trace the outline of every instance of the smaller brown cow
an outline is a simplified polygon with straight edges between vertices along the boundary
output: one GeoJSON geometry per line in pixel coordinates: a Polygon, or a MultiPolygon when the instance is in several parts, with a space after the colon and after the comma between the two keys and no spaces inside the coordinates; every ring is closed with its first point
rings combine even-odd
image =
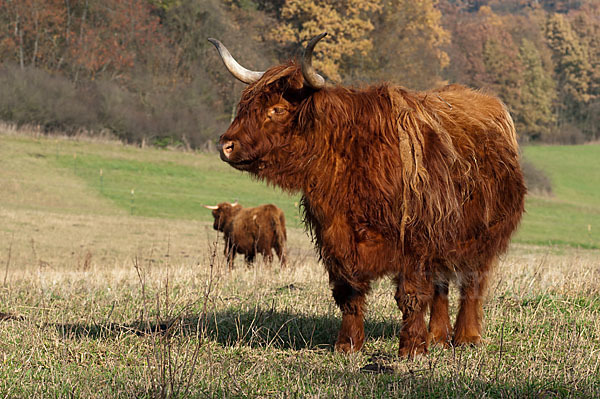
{"type": "Polygon", "coordinates": [[[216,206],[203,206],[212,210],[214,221],[214,229],[224,233],[225,243],[225,254],[227,258],[229,269],[233,268],[233,264],[236,253],[244,254],[247,263],[252,263],[257,253],[261,253],[267,262],[271,263],[273,259],[272,249],[274,249],[282,265],[286,266],[286,250],[285,245],[287,237],[285,225],[285,217],[283,211],[274,205],[268,204],[250,208],[244,208],[236,202],[232,203],[221,203],[216,206]]]}

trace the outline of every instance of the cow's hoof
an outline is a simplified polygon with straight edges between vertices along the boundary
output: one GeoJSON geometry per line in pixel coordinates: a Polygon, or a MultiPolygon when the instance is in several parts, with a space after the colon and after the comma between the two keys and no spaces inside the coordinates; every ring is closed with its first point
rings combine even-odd
{"type": "Polygon", "coordinates": [[[415,346],[417,347],[409,346],[400,347],[398,353],[399,357],[403,358],[412,359],[413,359],[420,355],[426,355],[428,352],[427,348],[423,345],[419,346],[415,346]]]}
{"type": "Polygon", "coordinates": [[[430,345],[434,346],[438,346],[438,345],[444,348],[449,348],[451,345],[451,335],[447,334],[431,332],[429,338],[430,345]]]}
{"type": "Polygon", "coordinates": [[[405,358],[412,359],[419,355],[424,355],[428,353],[427,343],[425,339],[409,339],[401,341],[398,353],[399,357],[405,358]]]}
{"type": "Polygon", "coordinates": [[[341,353],[347,353],[345,354],[353,353],[358,351],[362,348],[363,344],[363,342],[362,341],[356,342],[350,339],[338,339],[338,340],[335,345],[335,351],[341,353]]]}
{"type": "Polygon", "coordinates": [[[439,345],[445,348],[449,348],[452,340],[452,328],[449,324],[435,325],[430,324],[429,337],[429,341],[431,345],[439,345]]]}
{"type": "Polygon", "coordinates": [[[477,334],[475,335],[470,335],[456,334],[453,339],[453,342],[452,342],[454,346],[478,346],[482,344],[482,342],[481,335],[477,334]]]}

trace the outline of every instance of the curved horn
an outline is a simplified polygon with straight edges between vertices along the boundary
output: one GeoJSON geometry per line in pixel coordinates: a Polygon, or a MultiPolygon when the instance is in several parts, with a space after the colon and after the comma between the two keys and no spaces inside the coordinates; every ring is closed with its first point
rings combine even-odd
{"type": "Polygon", "coordinates": [[[218,208],[218,206],[214,206],[204,205],[202,206],[208,209],[213,210],[219,209],[218,208]]]}
{"type": "Polygon", "coordinates": [[[234,59],[230,53],[226,48],[219,40],[212,38],[208,38],[208,41],[212,43],[217,49],[221,57],[224,64],[231,74],[239,80],[246,84],[250,84],[255,82],[263,76],[264,72],[252,71],[247,69],[242,66],[234,59]]]}
{"type": "Polygon", "coordinates": [[[305,80],[307,84],[311,87],[315,89],[320,89],[325,86],[325,82],[324,78],[315,71],[312,65],[312,56],[313,50],[317,42],[328,34],[325,32],[312,38],[307,45],[306,49],[304,51],[302,62],[302,72],[305,80]]]}
{"type": "Polygon", "coordinates": [[[239,205],[238,202],[238,201],[237,199],[234,203],[230,203],[231,206],[234,207],[239,205]]]}

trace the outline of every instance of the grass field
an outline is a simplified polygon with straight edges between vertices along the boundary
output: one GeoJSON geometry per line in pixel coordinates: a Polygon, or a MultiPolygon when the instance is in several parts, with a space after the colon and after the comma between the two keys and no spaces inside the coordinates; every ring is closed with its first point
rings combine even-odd
{"type": "MultiPolygon", "coordinates": [[[[150,148],[142,150],[134,147],[123,146],[116,142],[93,142],[13,136],[3,136],[0,155],[9,168],[0,180],[14,186],[25,187],[33,185],[54,197],[75,187],[84,187],[88,196],[93,197],[96,201],[88,206],[87,201],[81,201],[81,207],[77,207],[77,211],[97,213],[97,201],[105,203],[111,210],[142,216],[208,221],[213,216],[201,205],[239,199],[244,205],[252,206],[267,202],[275,202],[283,209],[291,222],[299,226],[298,211],[294,209],[297,199],[265,185],[251,180],[248,176],[234,170],[218,160],[218,155],[187,153],[150,148]]],[[[21,192],[16,191],[10,201],[22,202],[21,192]]],[[[48,207],[43,199],[34,206],[48,207]]]]}
{"type": "Polygon", "coordinates": [[[493,280],[485,310],[484,344],[478,348],[433,349],[429,355],[411,362],[395,357],[400,316],[395,304],[390,280],[378,282],[369,298],[366,328],[368,337],[363,351],[347,357],[331,351],[341,319],[328,290],[327,278],[299,224],[295,199],[235,172],[211,155],[128,147],[115,143],[42,138],[0,133],[0,284],[0,397],[18,398],[43,397],[432,397],[600,397],[600,282],[599,219],[598,147],[526,147],[525,154],[533,162],[547,170],[554,184],[555,197],[531,197],[527,201],[528,213],[509,253],[503,258],[493,280]],[[272,201],[284,209],[289,222],[289,268],[259,263],[249,269],[239,262],[234,272],[227,272],[219,240],[211,226],[209,213],[200,205],[231,199],[249,205],[272,201]],[[553,246],[531,245],[558,242],[553,246]]]}
{"type": "Polygon", "coordinates": [[[520,242],[544,245],[555,244],[593,248],[600,248],[600,144],[593,145],[569,146],[531,146],[523,148],[524,156],[549,176],[553,186],[553,196],[529,196],[526,208],[527,212],[515,240],[520,242]]]}

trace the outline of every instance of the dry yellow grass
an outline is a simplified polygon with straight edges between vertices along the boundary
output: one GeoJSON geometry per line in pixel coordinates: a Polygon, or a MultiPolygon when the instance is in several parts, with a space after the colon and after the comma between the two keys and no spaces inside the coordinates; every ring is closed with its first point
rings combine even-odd
{"type": "Polygon", "coordinates": [[[369,299],[366,347],[361,353],[347,357],[331,352],[340,317],[329,294],[326,276],[302,230],[290,230],[291,268],[285,269],[260,263],[248,269],[241,261],[234,272],[227,272],[220,246],[213,257],[216,236],[209,224],[110,215],[73,215],[43,211],[1,209],[4,230],[2,234],[2,265],[6,265],[9,246],[11,253],[6,285],[0,290],[0,310],[23,318],[0,323],[0,391],[8,397],[80,396],[85,397],[160,396],[160,392],[212,396],[308,397],[453,396],[477,397],[481,395],[518,397],[593,396],[600,393],[598,359],[600,355],[600,265],[597,251],[514,246],[501,263],[493,280],[486,308],[485,343],[482,347],[452,350],[433,349],[430,355],[410,363],[395,356],[400,315],[393,300],[391,282],[379,281],[369,299]],[[148,326],[163,328],[173,325],[170,338],[148,332],[148,326]],[[169,364],[177,364],[180,374],[167,372],[169,364]]]}

